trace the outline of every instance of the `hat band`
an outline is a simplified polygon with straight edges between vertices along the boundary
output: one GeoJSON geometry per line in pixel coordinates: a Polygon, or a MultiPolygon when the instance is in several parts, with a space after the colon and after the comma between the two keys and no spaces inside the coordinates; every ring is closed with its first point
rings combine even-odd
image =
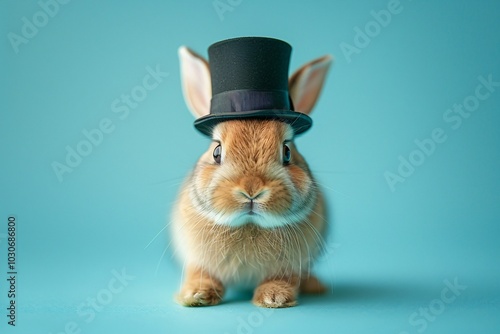
{"type": "Polygon", "coordinates": [[[263,91],[243,89],[223,92],[213,96],[211,100],[210,114],[223,114],[233,112],[240,112],[260,110],[293,110],[293,105],[291,100],[287,91],[276,90],[272,91],[263,91]]]}

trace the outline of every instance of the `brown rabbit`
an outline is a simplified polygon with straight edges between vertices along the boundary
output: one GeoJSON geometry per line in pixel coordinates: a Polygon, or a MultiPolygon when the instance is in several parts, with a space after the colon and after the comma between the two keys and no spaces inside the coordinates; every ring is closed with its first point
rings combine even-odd
{"type": "MultiPolygon", "coordinates": [[[[177,298],[179,303],[186,306],[198,306],[215,305],[220,302],[227,286],[254,288],[253,302],[256,306],[275,308],[295,306],[298,292],[322,293],[326,289],[310,272],[312,263],[321,250],[327,223],[325,219],[325,205],[322,194],[304,158],[300,155],[294,142],[294,131],[290,123],[269,119],[239,119],[221,122],[212,129],[212,142],[208,149],[201,157],[183,185],[173,210],[172,223],[172,234],[176,253],[185,266],[185,279],[177,298]]],[[[193,114],[198,118],[209,114],[212,94],[210,69],[207,61],[186,47],[181,47],[179,51],[183,89],[186,101],[193,114]]],[[[324,56],[305,65],[291,76],[288,83],[290,96],[296,110],[306,114],[310,113],[321,91],[332,57],[324,56]]]]}

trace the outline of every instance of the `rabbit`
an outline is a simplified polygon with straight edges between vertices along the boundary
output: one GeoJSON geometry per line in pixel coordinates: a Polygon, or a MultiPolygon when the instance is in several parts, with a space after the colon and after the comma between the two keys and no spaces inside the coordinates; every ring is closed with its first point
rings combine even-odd
{"type": "MultiPolygon", "coordinates": [[[[299,152],[295,143],[293,130],[289,124],[276,120],[243,119],[222,122],[213,129],[212,141],[182,185],[172,212],[171,233],[175,254],[183,264],[184,281],[176,297],[177,302],[184,306],[208,306],[220,303],[227,287],[254,288],[252,301],[255,306],[270,308],[282,308],[296,305],[299,292],[310,293],[323,293],[327,288],[310,272],[312,264],[321,252],[327,227],[327,211],[324,197],[304,158],[299,152]]],[[[179,50],[184,99],[196,118],[209,114],[211,94],[211,81],[209,64],[203,57],[183,45],[179,50]]],[[[307,114],[311,112],[320,94],[333,57],[326,55],[304,65],[289,78],[289,92],[296,110],[307,114]]]]}

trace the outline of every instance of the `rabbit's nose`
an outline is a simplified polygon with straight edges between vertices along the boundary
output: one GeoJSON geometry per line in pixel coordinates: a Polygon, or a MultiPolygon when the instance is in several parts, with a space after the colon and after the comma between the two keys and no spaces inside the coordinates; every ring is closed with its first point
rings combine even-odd
{"type": "Polygon", "coordinates": [[[239,195],[240,194],[246,199],[248,199],[253,205],[254,200],[257,200],[264,195],[267,191],[266,189],[263,189],[256,194],[255,195],[251,195],[244,191],[239,191],[239,195]]]}
{"type": "Polygon", "coordinates": [[[244,177],[240,183],[240,194],[250,200],[254,200],[263,195],[267,191],[264,187],[264,181],[259,177],[244,177]]]}

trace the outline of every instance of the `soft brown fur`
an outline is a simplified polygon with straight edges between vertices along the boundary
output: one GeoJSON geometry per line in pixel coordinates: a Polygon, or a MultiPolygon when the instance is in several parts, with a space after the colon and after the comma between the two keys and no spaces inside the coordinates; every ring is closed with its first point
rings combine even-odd
{"type": "Polygon", "coordinates": [[[326,224],[323,197],[309,170],[308,166],[293,142],[289,143],[292,153],[291,163],[287,166],[282,165],[282,144],[291,130],[289,125],[278,121],[243,120],[222,122],[213,132],[220,135],[224,159],[220,166],[214,163],[212,153],[217,143],[212,143],[199,160],[195,169],[183,186],[173,214],[173,231],[177,252],[185,266],[185,280],[177,298],[182,305],[191,306],[214,305],[221,301],[226,285],[255,286],[253,304],[264,307],[287,307],[295,305],[298,292],[320,293],[325,291],[324,287],[310,272],[312,263],[322,247],[326,224]],[[264,228],[250,222],[237,227],[218,224],[205,214],[205,210],[226,213],[242,210],[248,200],[244,194],[251,196],[262,193],[256,200],[261,209],[278,216],[287,214],[292,206],[300,202],[299,209],[308,211],[303,220],[278,227],[264,228]]]}

